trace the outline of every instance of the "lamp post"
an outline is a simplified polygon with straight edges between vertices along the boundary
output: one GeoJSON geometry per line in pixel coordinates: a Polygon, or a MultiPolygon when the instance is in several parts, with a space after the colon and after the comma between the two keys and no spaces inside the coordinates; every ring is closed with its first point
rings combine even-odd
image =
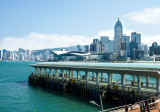
{"type": "Polygon", "coordinates": [[[105,112],[103,111],[103,107],[102,98],[100,94],[100,105],[98,104],[94,101],[90,101],[90,103],[97,106],[101,108],[101,112],[105,112]]]}

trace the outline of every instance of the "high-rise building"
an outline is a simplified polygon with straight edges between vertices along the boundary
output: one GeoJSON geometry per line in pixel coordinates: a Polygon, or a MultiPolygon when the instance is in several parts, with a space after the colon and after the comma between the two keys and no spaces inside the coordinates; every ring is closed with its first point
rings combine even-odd
{"type": "Polygon", "coordinates": [[[84,48],[84,52],[89,52],[89,45],[85,45],[84,48]]]}
{"type": "Polygon", "coordinates": [[[137,43],[138,47],[138,49],[140,49],[141,41],[141,34],[134,32],[132,32],[131,35],[131,41],[137,43]]]}
{"type": "Polygon", "coordinates": [[[113,53],[114,51],[114,41],[113,40],[109,40],[108,45],[109,46],[108,53],[113,53]]]}
{"type": "Polygon", "coordinates": [[[77,45],[77,51],[81,51],[82,49],[81,50],[81,45],[77,45]]]}
{"type": "Polygon", "coordinates": [[[155,43],[152,43],[152,45],[149,49],[150,52],[149,55],[152,56],[157,54],[157,49],[158,45],[157,42],[153,42],[155,43]]]}
{"type": "Polygon", "coordinates": [[[2,60],[3,55],[3,51],[1,49],[0,51],[0,60],[2,60]]]}
{"type": "Polygon", "coordinates": [[[120,22],[119,17],[114,27],[114,37],[121,37],[123,34],[123,27],[121,21],[120,22]]]}
{"type": "Polygon", "coordinates": [[[109,37],[107,36],[101,36],[100,38],[101,44],[101,48],[102,54],[107,53],[108,53],[108,51],[109,47],[108,49],[109,45],[108,47],[109,37]]]}
{"type": "Polygon", "coordinates": [[[141,51],[143,51],[144,57],[147,57],[148,55],[148,45],[146,44],[142,44],[141,47],[141,51]]]}
{"type": "Polygon", "coordinates": [[[120,22],[119,17],[114,27],[114,43],[115,41],[114,46],[115,44],[114,49],[115,54],[116,53],[120,53],[121,49],[121,39],[123,35],[123,29],[121,21],[120,22]]]}
{"type": "Polygon", "coordinates": [[[124,59],[127,59],[127,55],[128,57],[130,53],[129,52],[130,38],[130,36],[128,36],[124,35],[123,37],[122,35],[121,42],[121,57],[122,55],[124,59]]]}
{"type": "Polygon", "coordinates": [[[93,42],[90,46],[90,52],[96,54],[101,54],[102,53],[101,50],[102,52],[101,47],[101,41],[100,43],[99,39],[93,39],[93,42]]]}

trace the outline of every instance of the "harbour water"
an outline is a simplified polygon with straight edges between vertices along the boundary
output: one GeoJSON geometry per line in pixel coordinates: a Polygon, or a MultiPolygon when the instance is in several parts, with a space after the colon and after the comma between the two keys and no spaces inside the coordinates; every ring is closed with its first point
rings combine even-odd
{"type": "MultiPolygon", "coordinates": [[[[53,91],[46,90],[38,87],[29,86],[28,83],[28,78],[29,74],[35,71],[35,69],[28,65],[36,63],[37,62],[0,62],[0,112],[30,112],[34,111],[41,112],[96,112],[100,110],[99,108],[90,104],[89,105],[89,101],[79,97],[74,97],[65,93],[61,93],[53,91]]],[[[160,64],[138,64],[140,63],[133,64],[127,63],[129,64],[115,63],[77,63],[80,65],[84,65],[89,64],[90,66],[94,66],[95,64],[100,66],[105,65],[115,66],[134,67],[132,66],[139,67],[143,67],[160,68],[160,64]]],[[[113,80],[117,81],[121,77],[117,77],[117,75],[113,75],[113,80]]],[[[105,109],[112,107],[112,105],[106,104],[104,106],[105,109]]],[[[151,77],[150,78],[152,83],[156,82],[155,81],[155,78],[151,77]]],[[[132,79],[132,77],[128,75],[124,78],[128,79],[132,79]]],[[[146,82],[145,81],[145,77],[142,77],[142,81],[146,82]]],[[[64,63],[67,64],[75,64],[73,63],[64,63]]],[[[56,63],[59,64],[65,64],[63,63],[56,63]]]]}
{"type": "Polygon", "coordinates": [[[34,62],[0,62],[0,112],[33,112],[31,111],[40,112],[95,112],[99,111],[99,108],[90,104],[89,103],[89,102],[85,100],[80,98],[72,97],[71,95],[48,91],[37,87],[37,88],[32,87],[28,85],[28,77],[30,73],[34,71],[34,69],[30,66],[28,65],[36,63],[34,62]]]}

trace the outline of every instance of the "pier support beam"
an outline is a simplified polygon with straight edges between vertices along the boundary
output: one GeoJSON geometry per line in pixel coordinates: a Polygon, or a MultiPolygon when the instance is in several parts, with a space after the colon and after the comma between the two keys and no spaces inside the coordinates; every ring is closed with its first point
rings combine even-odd
{"type": "Polygon", "coordinates": [[[40,68],[40,75],[43,75],[43,68],[40,68]]]}
{"type": "Polygon", "coordinates": [[[121,74],[121,78],[122,90],[124,90],[125,84],[125,74],[121,74]]]}
{"type": "Polygon", "coordinates": [[[52,69],[50,67],[49,71],[50,69],[49,73],[49,77],[52,78],[52,69]]]}
{"type": "Polygon", "coordinates": [[[95,73],[93,72],[92,72],[92,79],[93,81],[95,77],[95,73]]]}
{"type": "Polygon", "coordinates": [[[160,90],[160,76],[157,76],[156,79],[156,90],[157,96],[159,96],[160,90]]]}
{"type": "Polygon", "coordinates": [[[111,88],[112,75],[112,73],[107,73],[108,75],[108,87],[111,88]]]}
{"type": "Polygon", "coordinates": [[[35,71],[36,76],[38,73],[38,68],[36,66],[35,71]]]}
{"type": "Polygon", "coordinates": [[[55,76],[57,79],[58,75],[58,69],[55,69],[55,76]]]}
{"type": "Polygon", "coordinates": [[[71,74],[71,70],[69,70],[69,81],[70,83],[72,72],[71,74]]]}
{"type": "Polygon", "coordinates": [[[101,81],[103,81],[103,73],[101,71],[101,81]]]}
{"type": "Polygon", "coordinates": [[[133,75],[133,84],[135,84],[135,75],[133,75]]]}
{"type": "Polygon", "coordinates": [[[149,87],[149,76],[146,76],[146,87],[149,87]]]}
{"type": "Polygon", "coordinates": [[[64,70],[61,70],[62,74],[62,81],[64,81],[64,70]]]}
{"type": "Polygon", "coordinates": [[[86,79],[86,86],[88,84],[89,76],[88,75],[88,71],[85,71],[86,79]]]}
{"type": "Polygon", "coordinates": [[[72,74],[71,76],[73,79],[74,72],[73,74],[74,71],[72,69],[71,74],[72,74]]]}
{"type": "Polygon", "coordinates": [[[79,84],[80,72],[81,71],[76,71],[77,73],[77,81],[79,84]]]}
{"type": "Polygon", "coordinates": [[[142,76],[138,75],[138,93],[142,92],[141,91],[141,77],[142,76]]]}
{"type": "Polygon", "coordinates": [[[96,84],[99,85],[99,72],[96,72],[96,84]]]}
{"type": "Polygon", "coordinates": [[[47,68],[45,68],[45,76],[47,76],[47,68]]]}

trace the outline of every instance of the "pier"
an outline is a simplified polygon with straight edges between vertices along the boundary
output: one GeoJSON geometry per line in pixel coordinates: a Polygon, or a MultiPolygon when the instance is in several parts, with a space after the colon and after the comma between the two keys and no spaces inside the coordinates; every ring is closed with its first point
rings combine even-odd
{"type": "Polygon", "coordinates": [[[158,68],[154,68],[132,67],[126,67],[104,66],[100,66],[92,65],[94,66],[86,65],[79,65],[73,64],[69,65],[65,64],[61,64],[47,63],[40,63],[36,64],[32,64],[31,66],[35,68],[35,73],[32,73],[29,77],[29,83],[32,84],[41,86],[46,88],[50,88],[55,90],[58,91],[65,91],[71,93],[71,94],[89,98],[90,99],[99,99],[99,94],[101,94],[103,100],[110,99],[119,106],[122,105],[131,103],[133,104],[139,101],[155,96],[159,96],[160,90],[160,69],[158,68]],[[120,75],[121,78],[119,80],[115,81],[112,80],[113,75],[120,75]],[[150,83],[150,77],[152,77],[156,79],[155,83],[150,83]],[[146,77],[146,81],[145,82],[141,81],[141,76],[146,77]],[[126,79],[125,76],[129,75],[133,77],[132,79],[126,79]],[[134,77],[137,77],[137,81],[135,80],[136,78],[134,77]],[[54,74],[53,72],[54,69],[54,74]]]}

